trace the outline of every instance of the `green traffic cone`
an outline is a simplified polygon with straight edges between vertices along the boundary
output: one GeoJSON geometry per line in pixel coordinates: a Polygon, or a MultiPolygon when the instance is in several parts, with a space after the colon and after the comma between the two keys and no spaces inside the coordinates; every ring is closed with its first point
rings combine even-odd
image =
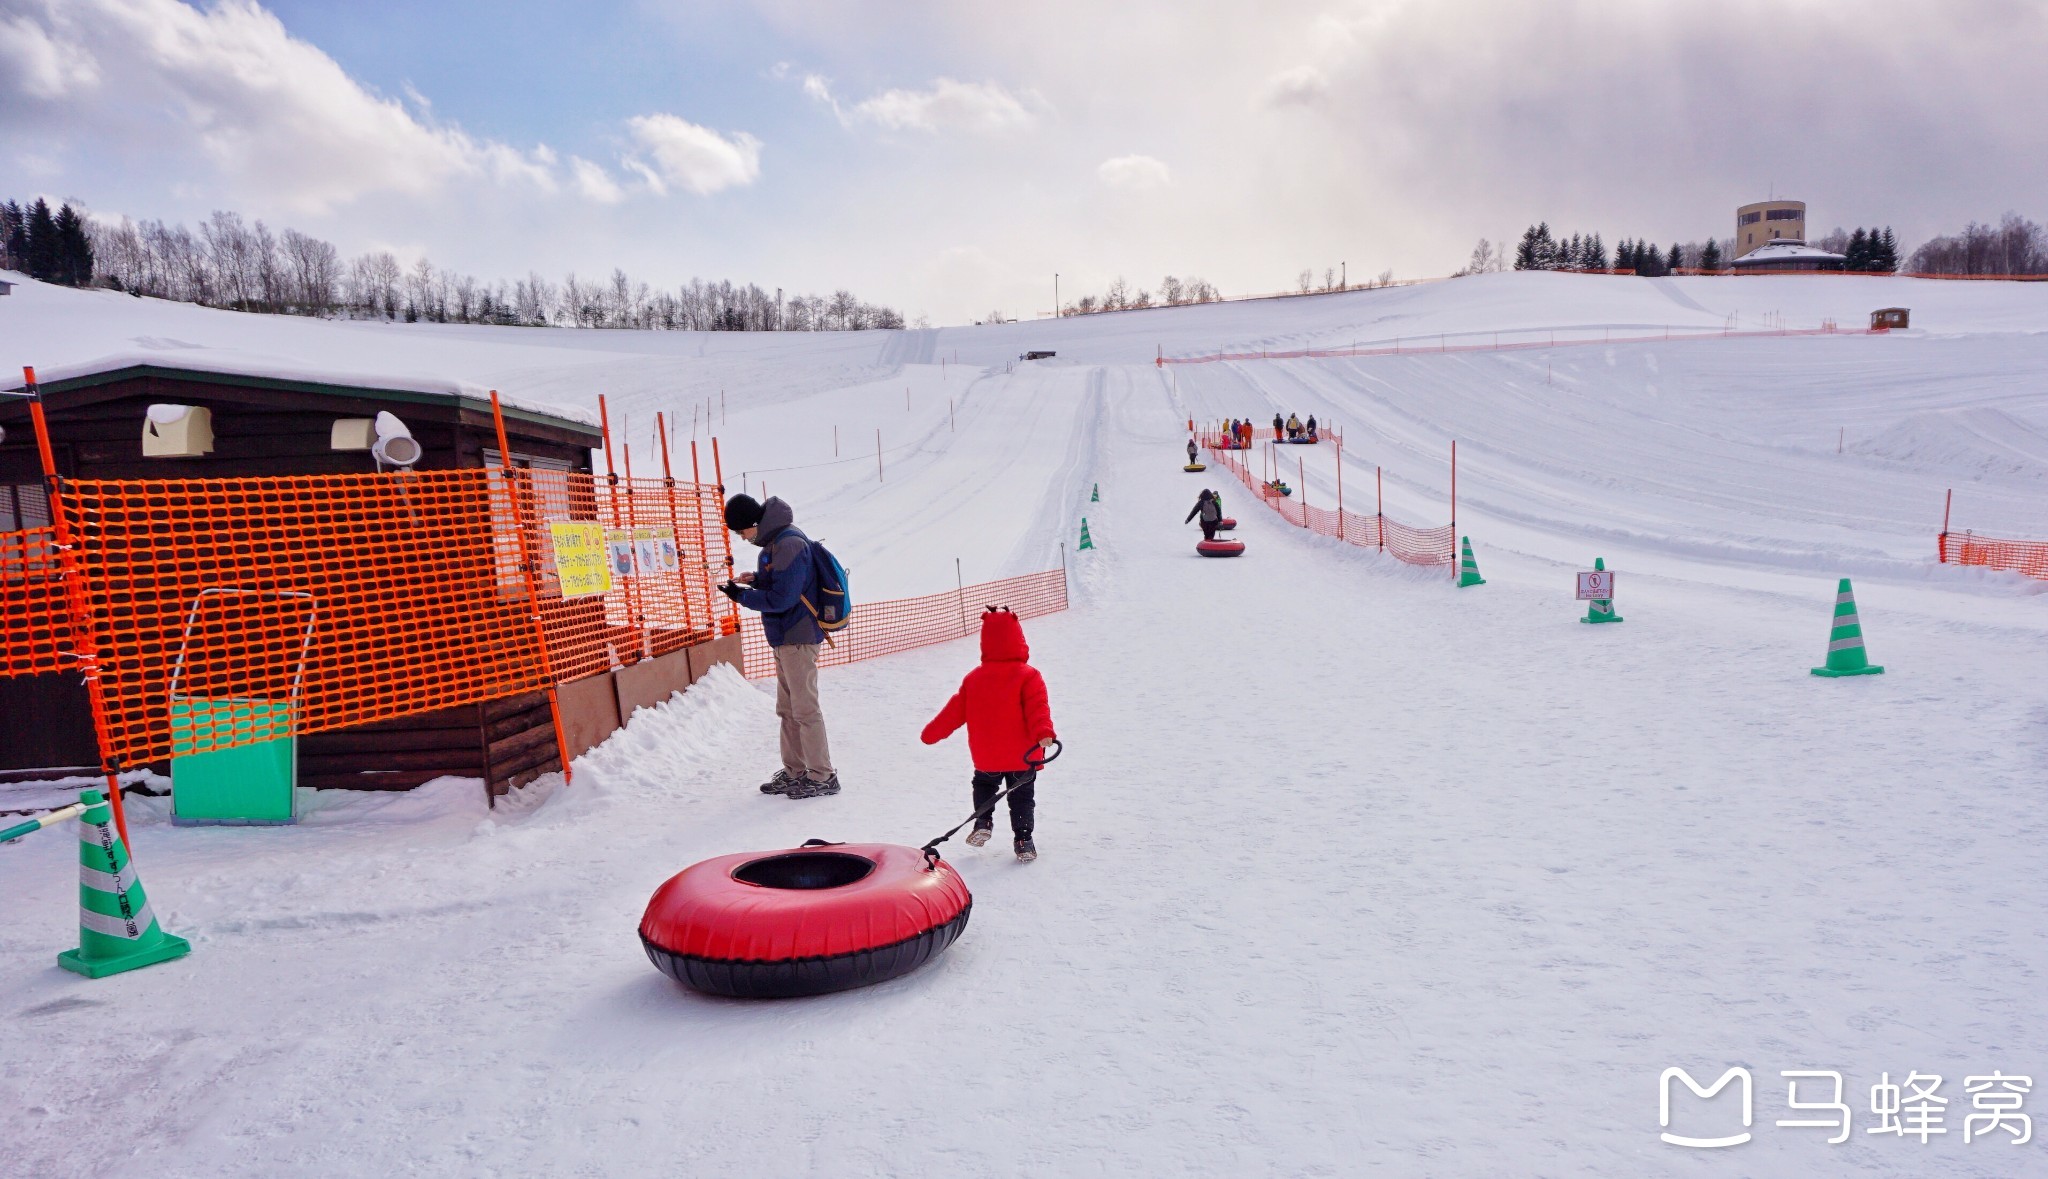
{"type": "Polygon", "coordinates": [[[189,941],[161,931],[111,818],[111,809],[98,790],[84,790],[80,799],[86,810],[80,820],[80,948],[59,954],[59,966],[90,978],[98,978],[181,957],[191,950],[189,941]]]}
{"type": "Polygon", "coordinates": [[[1843,578],[1839,581],[1828,651],[1824,666],[1810,669],[1812,674],[1831,678],[1858,675],[1883,674],[1884,668],[1868,662],[1850,579],[1843,578]]]}
{"type": "MultiPolygon", "coordinates": [[[[1579,621],[1586,623],[1618,623],[1625,620],[1615,612],[1612,599],[1594,599],[1589,601],[1587,615],[1579,621]]],[[[1596,558],[1594,566],[1595,571],[1605,571],[1604,558],[1596,558]]]]}
{"type": "Polygon", "coordinates": [[[1462,551],[1461,568],[1457,586],[1461,588],[1486,584],[1485,580],[1480,576],[1473,553],[1469,537],[1462,537],[1462,551]]]}
{"type": "Polygon", "coordinates": [[[1093,489],[1091,495],[1091,502],[1099,502],[1100,498],[1099,491],[1099,483],[1093,485],[1093,489]]]}
{"type": "Polygon", "coordinates": [[[1085,516],[1081,521],[1080,538],[1077,547],[1077,551],[1095,549],[1090,534],[1085,516]]]}

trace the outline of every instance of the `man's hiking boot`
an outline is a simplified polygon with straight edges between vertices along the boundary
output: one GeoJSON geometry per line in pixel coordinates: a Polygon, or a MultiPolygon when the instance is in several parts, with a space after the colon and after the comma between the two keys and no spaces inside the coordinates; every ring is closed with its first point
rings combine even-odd
{"type": "Polygon", "coordinates": [[[770,780],[761,784],[759,789],[765,794],[785,794],[800,781],[791,775],[784,769],[778,769],[770,780]]]}
{"type": "Polygon", "coordinates": [[[821,780],[806,776],[791,786],[785,793],[785,797],[793,799],[806,799],[833,795],[840,792],[841,786],[836,772],[821,780]]]}

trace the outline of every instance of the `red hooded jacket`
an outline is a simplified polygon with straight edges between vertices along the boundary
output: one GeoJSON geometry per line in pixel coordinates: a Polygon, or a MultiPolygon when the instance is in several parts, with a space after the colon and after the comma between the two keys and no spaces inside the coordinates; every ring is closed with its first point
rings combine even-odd
{"type": "Polygon", "coordinates": [[[1023,756],[1043,739],[1056,738],[1043,676],[1028,663],[1029,651],[1019,620],[1006,610],[984,613],[980,638],[982,663],[966,675],[959,690],[923,731],[920,738],[926,745],[939,743],[966,724],[973,767],[982,772],[1017,772],[1029,769],[1023,756]]]}

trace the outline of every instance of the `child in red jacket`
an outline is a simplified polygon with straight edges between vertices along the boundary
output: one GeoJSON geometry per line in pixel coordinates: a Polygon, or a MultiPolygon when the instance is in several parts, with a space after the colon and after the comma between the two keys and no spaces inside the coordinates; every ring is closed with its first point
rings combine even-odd
{"type": "MultiPolygon", "coordinates": [[[[1056,740],[1043,676],[1028,663],[1029,651],[1019,620],[1009,610],[990,607],[982,617],[981,664],[967,674],[959,690],[922,732],[921,739],[926,745],[939,743],[965,724],[974,768],[972,783],[975,811],[987,810],[1005,784],[1009,785],[1009,811],[1016,855],[1021,862],[1034,860],[1035,771],[1024,760],[1029,751],[1051,747],[1056,740]]],[[[980,814],[966,843],[977,848],[987,843],[993,831],[993,814],[980,814]]]]}

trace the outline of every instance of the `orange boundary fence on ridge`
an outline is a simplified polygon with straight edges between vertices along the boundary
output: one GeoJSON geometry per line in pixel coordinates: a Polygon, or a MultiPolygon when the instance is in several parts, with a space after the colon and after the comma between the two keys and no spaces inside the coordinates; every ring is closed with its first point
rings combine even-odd
{"type": "MultiPolygon", "coordinates": [[[[1830,323],[1815,329],[1771,329],[1751,331],[1704,328],[1664,328],[1661,333],[1620,336],[1604,330],[1601,336],[1558,338],[1558,332],[1550,329],[1516,329],[1505,332],[1442,333],[1414,338],[1400,337],[1391,345],[1314,349],[1266,350],[1177,357],[1155,356],[1156,366],[1309,358],[1316,359],[1538,350],[1565,347],[1717,339],[1886,335],[1889,329],[1843,329],[1830,323]],[[1499,337],[1543,333],[1544,339],[1504,340],[1499,337]],[[1471,342],[1452,343],[1451,340],[1485,337],[1471,342]]],[[[1588,331],[1593,329],[1563,329],[1567,332],[1588,331]]]]}

